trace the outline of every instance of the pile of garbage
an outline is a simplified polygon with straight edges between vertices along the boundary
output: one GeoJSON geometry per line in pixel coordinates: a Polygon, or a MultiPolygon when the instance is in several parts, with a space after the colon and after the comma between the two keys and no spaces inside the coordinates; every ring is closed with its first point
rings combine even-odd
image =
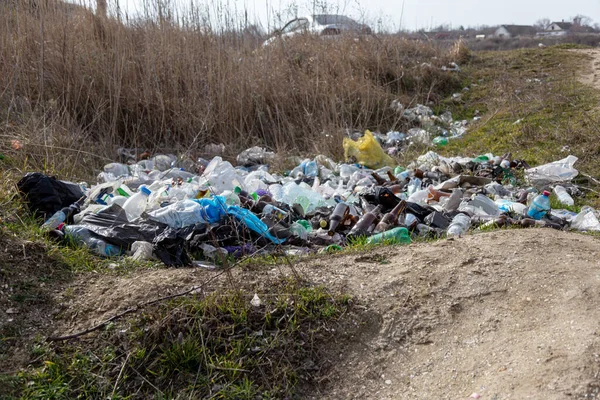
{"type": "MultiPolygon", "coordinates": [[[[448,144],[450,140],[460,138],[467,132],[468,120],[454,120],[451,111],[446,111],[439,115],[435,115],[432,109],[424,105],[418,104],[414,107],[410,108],[405,108],[399,101],[393,100],[390,106],[407,125],[414,126],[405,132],[393,131],[387,132],[385,135],[380,133],[373,133],[374,137],[383,148],[385,148],[388,155],[393,155],[401,152],[403,148],[414,143],[428,145],[433,144],[440,147],[448,144]]],[[[477,114],[473,120],[477,122],[480,118],[477,114]]],[[[461,95],[456,93],[454,97],[458,97],[461,95]]]]}
{"type": "Polygon", "coordinates": [[[532,169],[524,160],[513,160],[510,154],[499,156],[487,154],[474,158],[446,158],[430,151],[405,167],[397,166],[368,133],[357,142],[347,139],[344,144],[347,154],[356,163],[338,163],[322,155],[303,161],[291,171],[281,174],[268,170],[274,154],[256,146],[238,155],[236,166],[218,156],[209,160],[183,160],[173,155],[155,155],[131,164],[113,163],[106,165],[93,186],[66,182],[38,173],[29,173],[17,184],[31,211],[44,220],[43,228],[58,239],[88,247],[99,256],[112,257],[128,254],[138,261],[156,257],[167,265],[223,263],[228,259],[267,253],[299,255],[320,251],[334,251],[353,243],[409,243],[417,237],[460,237],[472,229],[511,226],[600,231],[597,211],[585,206],[579,213],[550,207],[550,191],[554,192],[561,205],[574,206],[574,198],[583,194],[571,181],[579,174],[574,165],[578,158],[573,156],[532,169]],[[517,176],[524,176],[527,184],[519,187],[517,176]]]}

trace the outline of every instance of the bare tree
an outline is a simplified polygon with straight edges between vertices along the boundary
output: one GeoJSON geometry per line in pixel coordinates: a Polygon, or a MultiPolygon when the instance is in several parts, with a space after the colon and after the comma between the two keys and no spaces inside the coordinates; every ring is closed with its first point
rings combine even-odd
{"type": "Polygon", "coordinates": [[[551,20],[547,18],[540,18],[534,25],[535,27],[541,30],[547,30],[551,24],[551,20]]]}
{"type": "Polygon", "coordinates": [[[593,21],[590,17],[580,14],[579,14],[572,18],[574,26],[579,26],[583,27],[590,26],[592,25],[593,21]]]}

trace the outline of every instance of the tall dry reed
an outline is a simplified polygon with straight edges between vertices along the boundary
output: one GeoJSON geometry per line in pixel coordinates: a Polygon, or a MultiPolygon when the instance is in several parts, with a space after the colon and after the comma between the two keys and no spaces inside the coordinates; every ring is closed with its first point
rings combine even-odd
{"type": "Polygon", "coordinates": [[[459,87],[459,77],[439,68],[451,59],[448,52],[427,43],[405,40],[393,35],[327,38],[304,36],[263,46],[264,38],[239,24],[210,26],[210,17],[199,7],[180,18],[168,9],[139,20],[97,17],[85,8],[46,0],[32,7],[32,0],[11,0],[0,7],[0,99],[3,123],[0,132],[3,142],[16,135],[29,146],[42,146],[46,151],[74,147],[91,154],[111,156],[116,146],[130,146],[150,149],[200,149],[207,143],[225,143],[232,153],[251,145],[264,145],[277,150],[326,153],[336,156],[341,154],[341,140],[344,130],[377,130],[400,129],[402,122],[389,106],[392,100],[399,99],[406,104],[438,100],[459,87]]]}

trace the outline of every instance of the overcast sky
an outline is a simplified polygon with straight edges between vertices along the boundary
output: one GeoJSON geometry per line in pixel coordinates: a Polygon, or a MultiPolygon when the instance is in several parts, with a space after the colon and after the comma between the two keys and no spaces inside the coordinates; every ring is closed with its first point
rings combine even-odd
{"type": "MultiPolygon", "coordinates": [[[[404,0],[404,8],[402,0],[335,0],[331,1],[317,0],[165,0],[185,7],[191,1],[202,4],[208,4],[214,8],[217,3],[231,10],[237,10],[240,14],[245,8],[250,19],[258,20],[265,26],[273,26],[275,12],[282,14],[282,19],[286,19],[295,14],[312,14],[313,5],[319,13],[319,4],[328,3],[328,13],[346,14],[357,19],[363,19],[374,26],[380,21],[388,29],[398,29],[401,23],[403,28],[412,30],[427,29],[443,24],[451,24],[455,27],[488,25],[513,24],[531,25],[541,18],[548,18],[553,21],[567,20],[578,14],[586,15],[596,22],[600,22],[600,0],[404,0]]],[[[130,13],[148,0],[119,0],[122,8],[130,13]]],[[[109,0],[113,5],[116,0],[109,0]]]]}

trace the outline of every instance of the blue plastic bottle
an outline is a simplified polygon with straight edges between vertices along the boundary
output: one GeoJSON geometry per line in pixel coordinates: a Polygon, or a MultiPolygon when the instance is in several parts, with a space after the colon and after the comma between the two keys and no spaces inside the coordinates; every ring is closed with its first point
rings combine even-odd
{"type": "Polygon", "coordinates": [[[314,161],[308,161],[305,163],[303,163],[303,172],[305,176],[310,177],[314,177],[318,176],[319,171],[317,163],[314,161]]]}
{"type": "Polygon", "coordinates": [[[546,214],[551,209],[549,195],[550,197],[550,192],[544,191],[542,195],[535,197],[527,213],[528,216],[536,220],[542,219],[546,214]]]}

